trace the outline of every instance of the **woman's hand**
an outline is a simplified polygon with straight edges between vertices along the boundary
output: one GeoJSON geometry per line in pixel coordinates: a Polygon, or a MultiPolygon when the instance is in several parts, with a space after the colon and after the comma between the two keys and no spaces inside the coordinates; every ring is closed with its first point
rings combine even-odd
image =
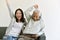
{"type": "Polygon", "coordinates": [[[11,0],[6,0],[6,4],[9,5],[9,1],[11,0]]]}
{"type": "Polygon", "coordinates": [[[37,9],[38,8],[38,4],[35,4],[34,7],[35,8],[37,9]]]}

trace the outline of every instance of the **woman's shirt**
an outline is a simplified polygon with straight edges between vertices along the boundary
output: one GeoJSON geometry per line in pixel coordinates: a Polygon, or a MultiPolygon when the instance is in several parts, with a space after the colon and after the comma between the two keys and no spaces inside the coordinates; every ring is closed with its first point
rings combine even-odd
{"type": "Polygon", "coordinates": [[[18,37],[18,36],[22,29],[24,24],[21,22],[17,23],[16,21],[11,27],[10,29],[6,28],[10,31],[4,35],[7,35],[17,37],[18,37]]]}

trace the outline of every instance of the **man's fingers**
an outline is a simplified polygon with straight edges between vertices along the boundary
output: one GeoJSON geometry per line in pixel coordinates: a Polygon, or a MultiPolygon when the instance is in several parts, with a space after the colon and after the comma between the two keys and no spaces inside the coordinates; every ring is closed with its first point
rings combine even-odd
{"type": "Polygon", "coordinates": [[[38,8],[38,4],[36,4],[35,3],[34,8],[38,8]]]}

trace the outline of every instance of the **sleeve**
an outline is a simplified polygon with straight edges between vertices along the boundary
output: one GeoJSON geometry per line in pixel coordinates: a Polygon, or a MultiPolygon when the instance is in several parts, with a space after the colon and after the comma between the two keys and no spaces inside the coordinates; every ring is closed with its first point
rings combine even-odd
{"type": "Polygon", "coordinates": [[[8,34],[11,28],[12,27],[7,27],[5,34],[8,34]]]}
{"type": "Polygon", "coordinates": [[[42,31],[45,27],[45,25],[43,19],[41,19],[41,30],[39,31],[42,31]]]}
{"type": "Polygon", "coordinates": [[[5,34],[8,34],[12,28],[14,23],[14,20],[11,20],[11,22],[7,28],[5,34]]]}
{"type": "Polygon", "coordinates": [[[22,28],[22,30],[23,32],[27,24],[27,22],[25,22],[22,28]]]}
{"type": "Polygon", "coordinates": [[[41,18],[41,22],[40,25],[41,23],[41,28],[39,32],[38,31],[37,36],[41,35],[43,32],[44,34],[43,30],[45,26],[44,22],[41,18]]]}
{"type": "Polygon", "coordinates": [[[9,5],[7,3],[7,5],[9,12],[11,18],[13,18],[13,16],[14,16],[12,11],[9,5]]]}
{"type": "Polygon", "coordinates": [[[35,9],[33,6],[29,8],[24,12],[24,13],[26,17],[27,20],[29,20],[31,16],[30,13],[33,9],[35,9]]]}
{"type": "Polygon", "coordinates": [[[26,26],[26,24],[24,24],[21,30],[20,36],[21,35],[22,35],[24,30],[26,26]]]}

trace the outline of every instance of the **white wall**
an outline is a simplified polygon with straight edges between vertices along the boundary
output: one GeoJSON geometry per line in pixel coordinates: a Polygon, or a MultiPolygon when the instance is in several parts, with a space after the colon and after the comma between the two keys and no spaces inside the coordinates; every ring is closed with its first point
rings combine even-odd
{"type": "MultiPolygon", "coordinates": [[[[41,13],[42,11],[44,22],[45,20],[46,28],[45,26],[45,31],[47,39],[48,40],[60,40],[60,30],[59,32],[60,28],[60,4],[59,6],[60,2],[59,0],[32,0],[34,1],[30,0],[24,0],[26,1],[22,0],[13,0],[9,2],[12,2],[10,4],[13,11],[13,13],[15,9],[20,7],[21,8],[25,11],[28,7],[32,6],[34,3],[38,3],[40,8],[41,13]],[[23,1],[24,1],[24,2],[23,3],[23,1]],[[17,3],[17,4],[16,5],[16,3],[17,3]],[[11,6],[11,4],[12,4],[12,5],[11,6]]],[[[10,18],[8,13],[9,13],[7,8],[6,5],[5,0],[1,0],[0,3],[0,26],[8,26],[10,21],[10,18]]]]}
{"type": "Polygon", "coordinates": [[[45,32],[46,32],[47,40],[60,40],[60,30],[59,32],[60,28],[60,2],[59,4],[60,1],[58,0],[42,0],[41,4],[40,2],[41,5],[41,9],[44,14],[44,17],[46,25],[45,32]]]}
{"type": "Polygon", "coordinates": [[[58,0],[42,0],[40,3],[40,5],[42,12],[43,13],[46,26],[45,30],[47,38],[47,40],[60,40],[60,30],[59,32],[60,28],[60,2],[59,4],[60,1],[58,0]]]}

